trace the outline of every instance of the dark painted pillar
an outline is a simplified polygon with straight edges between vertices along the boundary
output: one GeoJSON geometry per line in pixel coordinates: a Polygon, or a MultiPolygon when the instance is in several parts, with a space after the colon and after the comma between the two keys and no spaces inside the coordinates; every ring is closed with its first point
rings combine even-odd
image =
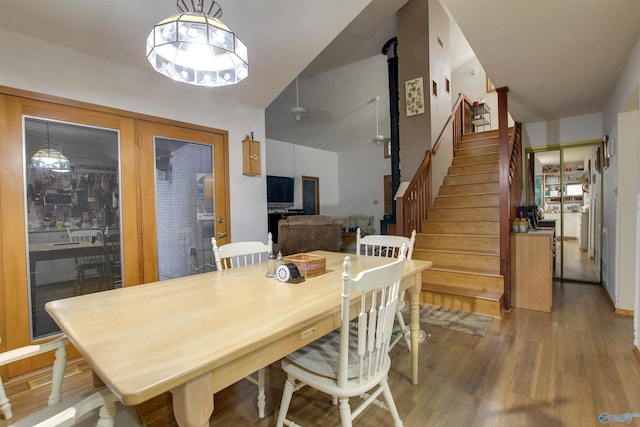
{"type": "MultiPolygon", "coordinates": [[[[399,133],[399,99],[398,76],[397,38],[397,36],[384,43],[382,50],[382,54],[387,55],[389,90],[390,120],[391,165],[392,197],[394,196],[399,186],[400,180],[399,133]]],[[[395,223],[396,211],[396,202],[392,199],[392,219],[395,223]]]]}

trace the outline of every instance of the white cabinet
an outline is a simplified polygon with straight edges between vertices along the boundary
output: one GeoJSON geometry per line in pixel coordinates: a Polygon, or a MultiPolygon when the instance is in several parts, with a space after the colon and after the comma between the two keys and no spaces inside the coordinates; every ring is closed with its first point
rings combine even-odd
{"type": "Polygon", "coordinates": [[[582,251],[588,251],[589,247],[589,212],[582,212],[577,214],[577,222],[578,244],[582,251]]]}
{"type": "MultiPolygon", "coordinates": [[[[75,262],[73,258],[67,259],[46,260],[35,262],[36,272],[36,282],[37,286],[59,282],[71,281],[75,280],[76,273],[75,262]]],[[[29,231],[29,243],[56,243],[65,242],[69,240],[68,234],[66,230],[49,230],[45,231],[29,231]]]]}
{"type": "MultiPolygon", "coordinates": [[[[564,237],[577,238],[579,234],[578,231],[578,212],[565,212],[562,215],[564,223],[564,237]]],[[[556,236],[561,237],[561,213],[544,213],[544,219],[555,220],[556,236]]]]}

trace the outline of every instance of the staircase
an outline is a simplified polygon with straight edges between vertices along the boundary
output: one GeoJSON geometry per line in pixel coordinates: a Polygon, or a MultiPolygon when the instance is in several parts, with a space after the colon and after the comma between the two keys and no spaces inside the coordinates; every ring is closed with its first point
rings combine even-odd
{"type": "Polygon", "coordinates": [[[422,233],[417,235],[413,254],[413,258],[433,261],[433,267],[423,272],[421,302],[500,317],[503,309],[504,280],[500,273],[499,186],[498,179],[498,137],[497,130],[463,135],[458,145],[451,165],[435,200],[435,206],[428,209],[428,219],[422,221],[422,233]]]}

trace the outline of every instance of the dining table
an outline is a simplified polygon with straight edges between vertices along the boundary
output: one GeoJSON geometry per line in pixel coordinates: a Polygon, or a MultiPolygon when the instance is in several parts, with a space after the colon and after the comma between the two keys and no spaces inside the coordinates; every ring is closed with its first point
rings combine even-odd
{"type": "MultiPolygon", "coordinates": [[[[273,363],[322,336],[340,327],[342,278],[345,256],[351,257],[351,275],[394,261],[388,258],[313,250],[310,254],[326,258],[325,272],[298,283],[281,282],[273,278],[266,277],[267,263],[262,263],[121,288],[48,302],[46,310],[85,359],[102,382],[126,405],[137,405],[168,391],[172,394],[174,416],[178,425],[188,427],[207,427],[214,410],[214,394],[254,372],[273,363]]],[[[419,295],[421,288],[421,272],[433,265],[429,260],[406,260],[400,288],[409,294],[412,368],[411,377],[413,384],[418,384],[419,295]]],[[[353,317],[358,297],[353,294],[353,317]]]]}

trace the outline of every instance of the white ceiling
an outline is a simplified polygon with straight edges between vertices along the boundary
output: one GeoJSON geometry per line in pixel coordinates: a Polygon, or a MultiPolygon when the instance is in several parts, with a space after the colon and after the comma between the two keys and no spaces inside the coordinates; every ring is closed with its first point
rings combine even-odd
{"type": "MultiPolygon", "coordinates": [[[[640,32],[640,0],[440,0],[455,18],[495,86],[508,86],[510,111],[515,120],[527,123],[601,111],[623,65],[640,32]]],[[[338,68],[342,65],[381,55],[381,47],[395,32],[395,13],[407,0],[272,0],[265,2],[250,0],[219,0],[224,12],[223,19],[249,47],[250,77],[236,86],[202,89],[212,91],[212,102],[266,109],[272,102],[288,111],[296,92],[283,93],[301,72],[302,78],[312,78],[325,71],[338,68]]],[[[148,71],[148,78],[158,85],[173,84],[170,80],[152,71],[145,58],[144,41],[152,26],[162,19],[177,12],[173,0],[63,0],[44,2],[40,0],[0,0],[0,27],[148,71]]],[[[315,107],[312,98],[307,98],[305,105],[311,114],[316,107],[324,121],[341,120],[344,116],[329,110],[327,106],[315,107]]],[[[345,103],[353,102],[326,86],[322,91],[336,100],[335,111],[345,111],[345,103]]],[[[453,50],[451,60],[453,67],[469,58],[469,50],[453,50]]],[[[371,97],[357,100],[362,109],[384,87],[370,89],[371,97]]],[[[370,134],[374,112],[370,120],[357,125],[369,128],[361,134],[370,134]]],[[[454,33],[451,40],[453,46],[458,38],[454,33]]]]}
{"type": "Polygon", "coordinates": [[[442,0],[456,20],[485,70],[496,87],[508,86],[509,90],[509,111],[516,121],[527,123],[574,116],[602,111],[605,103],[628,57],[640,34],[640,0],[442,0]]]}

